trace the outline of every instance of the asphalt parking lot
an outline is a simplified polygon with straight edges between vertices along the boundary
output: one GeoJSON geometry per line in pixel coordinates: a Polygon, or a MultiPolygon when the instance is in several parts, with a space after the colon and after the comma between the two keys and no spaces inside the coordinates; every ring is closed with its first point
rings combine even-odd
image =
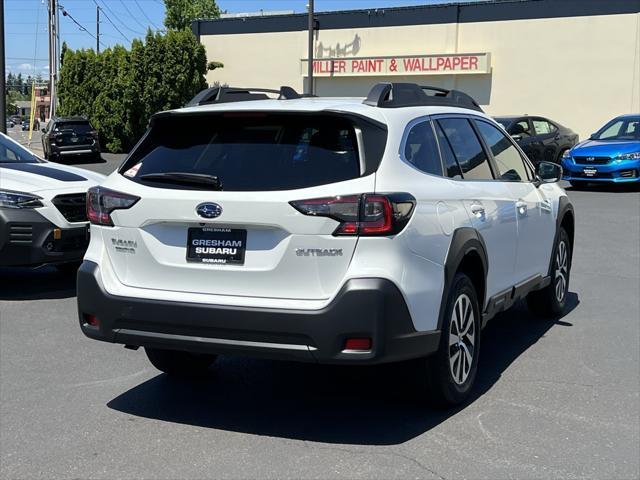
{"type": "MultiPolygon", "coordinates": [[[[0,269],[0,478],[560,478],[640,478],[640,192],[629,190],[568,191],[577,211],[576,242],[568,313],[556,321],[536,321],[521,305],[493,320],[484,332],[477,395],[463,408],[444,412],[427,409],[411,398],[402,367],[340,368],[224,356],[211,370],[210,379],[195,381],[173,381],[151,368],[143,352],[88,340],[81,333],[76,320],[74,279],[51,269],[0,269]]],[[[104,172],[113,170],[122,158],[105,156],[105,162],[86,167],[104,172]]]]}

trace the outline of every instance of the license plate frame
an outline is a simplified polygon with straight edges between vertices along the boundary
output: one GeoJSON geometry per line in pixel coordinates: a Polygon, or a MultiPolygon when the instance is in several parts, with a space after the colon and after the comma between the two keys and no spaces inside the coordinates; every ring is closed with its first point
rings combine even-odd
{"type": "Polygon", "coordinates": [[[596,168],[592,167],[587,167],[583,169],[583,174],[588,177],[594,177],[597,175],[598,171],[596,168]]]}
{"type": "Polygon", "coordinates": [[[187,234],[186,257],[187,262],[194,263],[200,263],[216,265],[244,265],[245,261],[247,238],[247,230],[215,227],[190,227],[187,234]]]}

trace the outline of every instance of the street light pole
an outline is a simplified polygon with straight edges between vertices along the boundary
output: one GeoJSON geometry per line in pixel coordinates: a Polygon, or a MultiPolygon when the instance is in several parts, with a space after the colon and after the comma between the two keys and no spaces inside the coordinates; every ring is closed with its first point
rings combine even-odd
{"type": "Polygon", "coordinates": [[[6,76],[5,67],[5,39],[4,16],[4,0],[0,0],[0,132],[6,133],[6,91],[5,80],[6,76]]]}
{"type": "Polygon", "coordinates": [[[314,0],[308,0],[308,78],[307,93],[313,96],[314,92],[313,71],[314,48],[314,0]]]}

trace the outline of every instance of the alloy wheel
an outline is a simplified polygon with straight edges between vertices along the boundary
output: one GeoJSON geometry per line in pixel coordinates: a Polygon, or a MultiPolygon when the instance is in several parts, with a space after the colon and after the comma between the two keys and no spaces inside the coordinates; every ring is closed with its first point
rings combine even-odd
{"type": "Polygon", "coordinates": [[[456,384],[460,385],[464,384],[471,370],[474,357],[474,351],[476,339],[475,321],[473,305],[469,296],[465,294],[461,294],[456,300],[453,308],[449,334],[449,363],[452,376],[456,384]]]}
{"type": "Polygon", "coordinates": [[[567,244],[563,239],[558,245],[555,262],[555,290],[556,298],[559,303],[562,303],[565,297],[568,284],[568,265],[567,244]]]}

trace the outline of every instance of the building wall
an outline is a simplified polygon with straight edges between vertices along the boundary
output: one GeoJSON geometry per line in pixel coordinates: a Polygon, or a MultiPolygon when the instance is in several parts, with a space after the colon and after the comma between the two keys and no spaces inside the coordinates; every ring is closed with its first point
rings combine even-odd
{"type": "MultiPolygon", "coordinates": [[[[325,96],[365,96],[371,86],[380,81],[406,81],[463,90],[473,96],[491,114],[531,114],[547,116],[573,129],[585,138],[612,117],[623,113],[640,112],[640,12],[627,14],[576,16],[514,20],[322,30],[315,37],[316,56],[370,57],[375,56],[490,52],[492,68],[491,74],[382,76],[315,78],[316,93],[325,96]]],[[[305,31],[200,35],[209,59],[222,62],[225,67],[208,73],[207,81],[230,85],[275,88],[287,84],[301,91],[305,85],[300,60],[307,57],[307,35],[305,31]]]]}

